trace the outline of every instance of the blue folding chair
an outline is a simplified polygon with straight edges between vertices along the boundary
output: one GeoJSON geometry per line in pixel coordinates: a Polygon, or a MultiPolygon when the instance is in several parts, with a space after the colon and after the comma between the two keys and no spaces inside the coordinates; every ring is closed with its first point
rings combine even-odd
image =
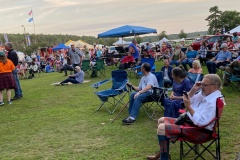
{"type": "Polygon", "coordinates": [[[202,81],[204,75],[199,73],[195,73],[187,72],[187,76],[188,78],[192,83],[193,84],[198,83],[196,82],[202,81]]]}
{"type": "MultiPolygon", "coordinates": [[[[154,66],[155,60],[155,58],[142,58],[141,61],[142,65],[144,63],[149,63],[151,68],[151,72],[155,72],[156,68],[155,64],[154,66]]],[[[141,78],[143,75],[143,73],[141,71],[141,66],[137,66],[133,68],[135,70],[136,76],[137,78],[141,78]]]]}
{"type": "Polygon", "coordinates": [[[120,104],[126,105],[125,104],[123,100],[127,93],[126,84],[128,80],[127,77],[127,72],[122,70],[114,70],[116,71],[112,71],[112,78],[99,82],[92,84],[93,89],[94,87],[94,92],[102,102],[100,106],[97,110],[100,110],[104,105],[106,109],[107,109],[110,114],[113,114],[114,112],[120,104]],[[100,86],[111,81],[112,81],[112,87],[109,89],[101,91],[96,91],[100,86]],[[108,106],[104,103],[108,102],[113,108],[113,110],[110,110],[109,106],[108,106]]]}
{"type": "Polygon", "coordinates": [[[153,72],[152,75],[153,73],[156,77],[159,85],[159,87],[153,87],[153,94],[147,97],[142,103],[142,107],[144,111],[145,111],[149,118],[156,120],[160,117],[161,117],[160,113],[164,111],[163,102],[166,97],[167,99],[167,96],[166,91],[169,89],[165,88],[164,89],[163,80],[163,72],[161,71],[159,72],[153,72]]]}

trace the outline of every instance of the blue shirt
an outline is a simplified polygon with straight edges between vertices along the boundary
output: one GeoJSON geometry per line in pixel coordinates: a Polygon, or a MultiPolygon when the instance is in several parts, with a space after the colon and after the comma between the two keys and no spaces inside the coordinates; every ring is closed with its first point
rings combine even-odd
{"type": "Polygon", "coordinates": [[[132,47],[134,48],[134,53],[132,53],[132,56],[135,58],[133,59],[140,58],[140,55],[138,50],[135,44],[131,43],[129,46],[129,48],[132,47]]]}
{"type": "Polygon", "coordinates": [[[192,51],[188,51],[186,54],[186,58],[196,58],[196,57],[198,54],[198,52],[194,50],[192,51]]]}
{"type": "Polygon", "coordinates": [[[51,66],[50,65],[46,65],[45,70],[46,73],[51,70],[51,66]]]}
{"type": "Polygon", "coordinates": [[[81,71],[75,74],[74,73],[75,80],[79,82],[79,83],[83,83],[84,81],[84,73],[81,69],[81,71]]]}
{"type": "Polygon", "coordinates": [[[239,37],[237,35],[236,37],[232,37],[232,41],[235,43],[237,43],[237,41],[239,37]]]}
{"type": "Polygon", "coordinates": [[[230,52],[227,50],[226,52],[222,51],[221,51],[215,56],[215,60],[218,61],[226,61],[227,59],[231,59],[231,52],[230,52]]]}

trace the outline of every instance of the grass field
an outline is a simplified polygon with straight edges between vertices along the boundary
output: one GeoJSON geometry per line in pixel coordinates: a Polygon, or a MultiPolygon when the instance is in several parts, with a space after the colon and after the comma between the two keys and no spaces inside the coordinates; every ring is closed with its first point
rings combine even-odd
{"type": "MultiPolygon", "coordinates": [[[[156,135],[157,122],[149,119],[142,109],[138,118],[134,125],[126,126],[122,125],[121,120],[127,116],[127,111],[126,109],[114,123],[110,123],[110,120],[114,118],[122,106],[111,116],[103,107],[100,111],[96,112],[100,102],[94,94],[93,89],[89,86],[93,83],[110,77],[110,71],[116,67],[108,67],[106,71],[106,77],[94,78],[85,77],[86,80],[91,80],[91,82],[79,85],[55,86],[51,86],[50,84],[66,79],[61,73],[49,73],[51,74],[42,73],[40,77],[29,80],[20,80],[24,96],[21,100],[13,101],[13,105],[5,105],[0,108],[0,159],[22,159],[26,160],[31,159],[71,159],[118,160],[141,159],[146,159],[146,155],[155,153],[159,148],[156,135]]],[[[220,122],[221,132],[221,151],[222,159],[227,160],[233,160],[236,155],[240,150],[239,140],[240,136],[239,114],[240,108],[240,94],[236,91],[229,93],[225,87],[222,92],[226,97],[226,106],[220,122]]],[[[171,145],[170,151],[173,160],[179,160],[179,141],[171,145]]],[[[138,80],[133,77],[129,79],[133,84],[137,84],[138,80]]],[[[162,63],[162,62],[156,62],[158,71],[162,63]]],[[[204,65],[204,71],[206,74],[206,68],[204,65]]],[[[108,83],[107,87],[111,86],[108,83]]],[[[126,97],[125,101],[129,100],[126,97]]]]}

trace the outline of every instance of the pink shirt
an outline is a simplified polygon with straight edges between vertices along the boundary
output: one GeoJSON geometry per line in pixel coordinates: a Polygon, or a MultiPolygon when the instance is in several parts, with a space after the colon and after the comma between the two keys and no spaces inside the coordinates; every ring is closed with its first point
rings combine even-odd
{"type": "Polygon", "coordinates": [[[202,73],[202,68],[198,68],[198,69],[191,68],[191,70],[190,68],[188,72],[195,73],[200,73],[198,74],[202,73]]]}

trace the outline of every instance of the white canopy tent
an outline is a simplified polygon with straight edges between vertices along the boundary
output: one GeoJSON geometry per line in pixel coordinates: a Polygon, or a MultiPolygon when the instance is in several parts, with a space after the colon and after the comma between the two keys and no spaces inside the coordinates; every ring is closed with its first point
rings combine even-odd
{"type": "Polygon", "coordinates": [[[126,40],[125,42],[122,38],[118,38],[120,39],[116,42],[112,44],[114,45],[119,46],[125,45],[126,44],[126,40]]]}
{"type": "Polygon", "coordinates": [[[229,33],[240,32],[240,25],[238,26],[228,32],[231,32],[229,33]]]}

